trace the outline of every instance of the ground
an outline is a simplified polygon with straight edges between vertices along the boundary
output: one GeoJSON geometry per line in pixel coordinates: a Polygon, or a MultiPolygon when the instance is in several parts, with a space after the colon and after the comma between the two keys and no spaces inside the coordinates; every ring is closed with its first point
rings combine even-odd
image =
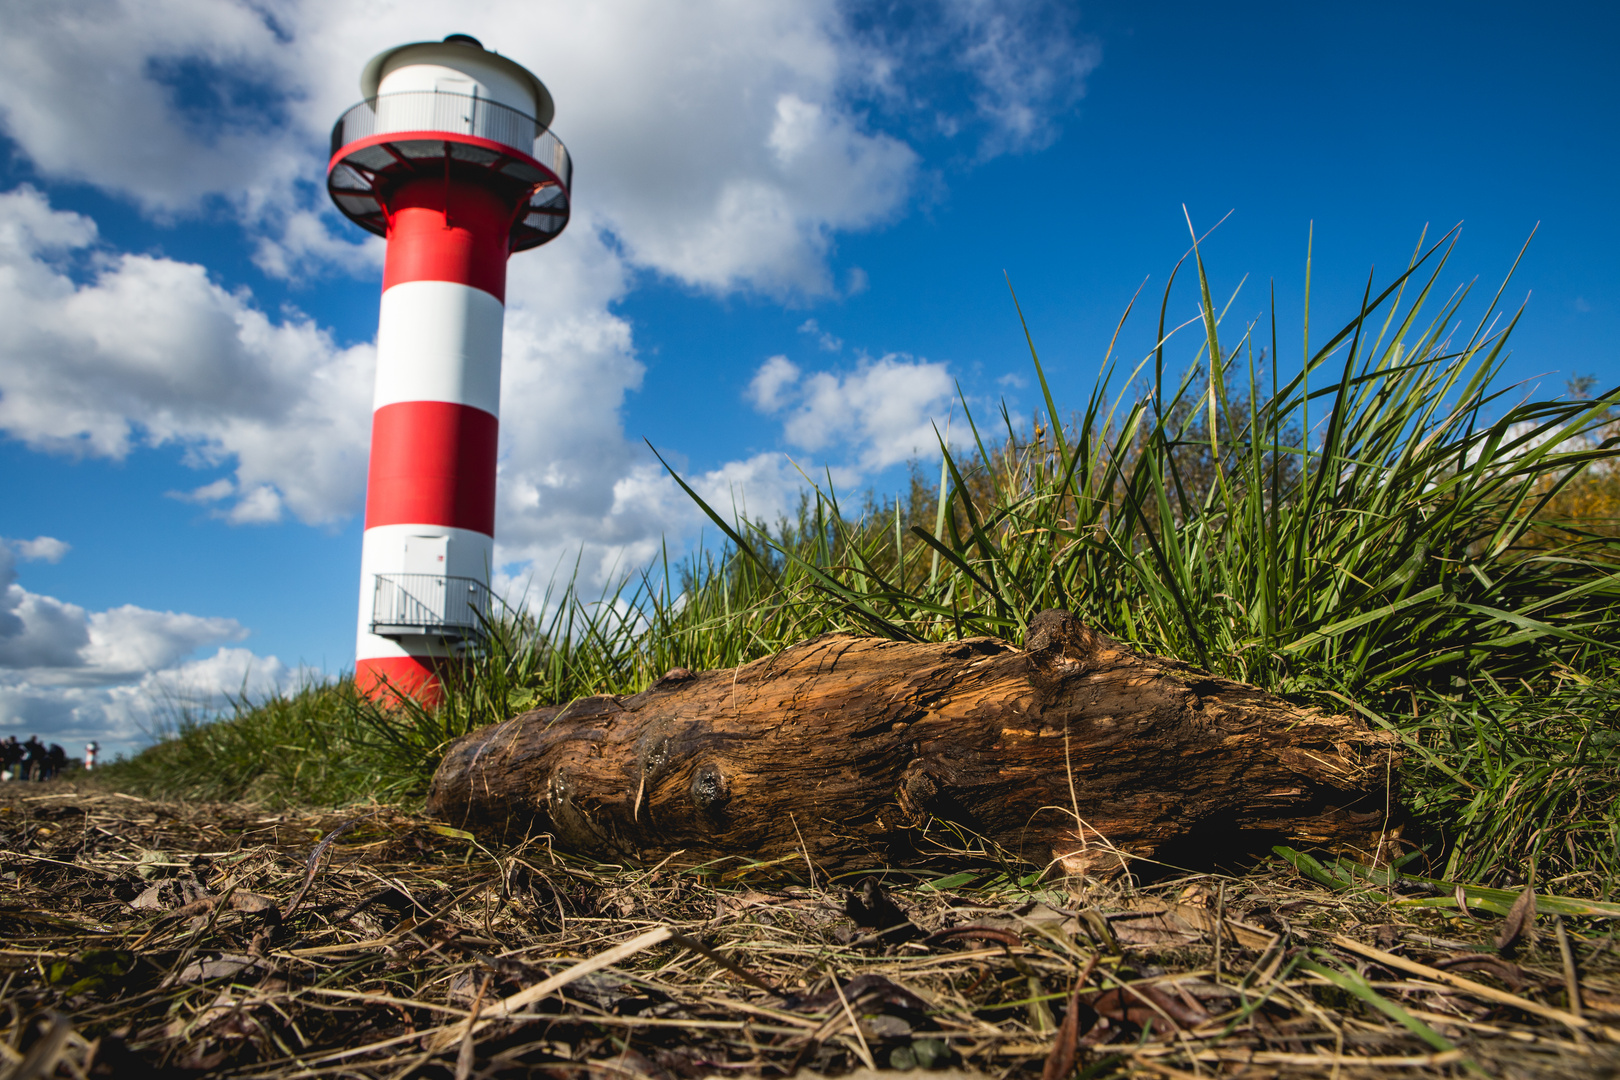
{"type": "Polygon", "coordinates": [[[1328,892],[1276,859],[1239,876],[1178,875],[1154,883],[1045,881],[1027,868],[981,867],[932,880],[897,873],[830,881],[800,863],[687,871],[596,866],[551,850],[543,840],[502,849],[394,806],[367,806],[317,812],[149,801],[72,782],[0,787],[0,1080],[53,1076],[422,1077],[684,1078],[907,1070],[1055,1079],[1079,1076],[1620,1076],[1620,964],[1610,923],[1574,917],[1563,928],[1570,968],[1547,915],[1521,927],[1477,909],[1467,916],[1428,890],[1385,896],[1364,885],[1328,892]]]}

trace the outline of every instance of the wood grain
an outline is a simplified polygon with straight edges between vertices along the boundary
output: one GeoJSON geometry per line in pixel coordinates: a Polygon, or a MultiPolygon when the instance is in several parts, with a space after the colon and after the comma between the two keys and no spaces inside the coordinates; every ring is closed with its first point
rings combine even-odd
{"type": "Polygon", "coordinates": [[[1111,874],[1126,855],[1202,867],[1284,840],[1370,850],[1399,825],[1390,788],[1399,763],[1394,737],[1351,717],[1296,706],[1257,688],[1209,676],[1175,660],[1136,653],[1060,610],[1033,619],[1023,650],[993,637],[923,644],[829,634],[735,669],[671,673],[639,695],[591,697],[517,716],[466,736],[451,745],[431,784],[429,811],[457,826],[510,839],[547,833],[565,848],[607,860],[692,865],[730,856],[762,861],[799,856],[830,872],[938,861],[965,839],[999,847],[1013,858],[1074,873],[1111,874]]]}

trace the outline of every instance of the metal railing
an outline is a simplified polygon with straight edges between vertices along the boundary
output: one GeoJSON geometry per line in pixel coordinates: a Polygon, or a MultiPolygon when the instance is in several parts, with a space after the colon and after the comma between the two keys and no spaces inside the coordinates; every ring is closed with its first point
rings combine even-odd
{"type": "Polygon", "coordinates": [[[571,189],[572,159],[559,139],[527,114],[486,98],[442,91],[405,91],[377,96],[353,106],[339,118],[331,134],[331,154],[335,155],[343,146],[372,135],[400,132],[430,131],[474,135],[521,151],[552,171],[566,189],[571,189]]]}
{"type": "Polygon", "coordinates": [[[487,585],[477,579],[429,574],[377,574],[375,584],[371,632],[382,636],[427,635],[459,640],[483,637],[490,618],[492,595],[487,585]]]}

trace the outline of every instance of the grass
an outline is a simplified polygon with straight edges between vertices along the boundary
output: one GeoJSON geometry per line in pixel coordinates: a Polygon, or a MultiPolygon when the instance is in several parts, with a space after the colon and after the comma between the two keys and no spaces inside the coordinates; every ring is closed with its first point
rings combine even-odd
{"type": "Polygon", "coordinates": [[[1550,694],[1497,692],[1480,698],[1458,695],[1437,700],[1406,728],[1414,743],[1429,753],[1411,768],[1418,813],[1446,828],[1452,843],[1440,877],[1495,878],[1511,883],[1532,874],[1553,889],[1613,898],[1620,860],[1620,729],[1620,682],[1611,677],[1594,681],[1573,681],[1550,694]]]}
{"type": "Polygon", "coordinates": [[[921,641],[991,634],[1017,640],[1038,610],[1062,606],[1126,642],[1300,699],[1356,711],[1401,734],[1409,749],[1404,781],[1431,870],[1466,879],[1557,877],[1606,898],[1619,871],[1616,703],[1620,698],[1620,532],[1593,514],[1613,484],[1620,393],[1523,402],[1498,377],[1519,313],[1498,310],[1503,288],[1473,311],[1469,288],[1442,295],[1439,286],[1456,234],[1415,252],[1394,280],[1368,284],[1350,319],[1319,335],[1307,303],[1297,359],[1284,360],[1276,309],[1249,325],[1227,324],[1235,297],[1216,303],[1196,240],[1150,315],[1152,351],[1124,361],[1111,345],[1094,389],[1078,412],[1060,410],[1026,327],[1045,407],[1028,428],[1003,411],[992,430],[963,401],[974,446],[965,454],[944,450],[938,486],[918,478],[904,500],[850,507],[830,488],[812,485],[794,517],[774,523],[747,521],[703,504],[724,542],[682,561],[666,558],[593,598],[569,581],[495,627],[487,649],[450,676],[443,708],[380,712],[342,684],[305,688],[206,723],[185,722],[172,738],[107,775],[141,791],[317,804],[419,793],[445,740],[526,707],[640,689],[671,668],[709,669],[743,663],[820,632],[842,630],[921,641]],[[1199,317],[1177,329],[1169,321],[1179,282],[1196,296],[1199,317]]]}
{"type": "Polygon", "coordinates": [[[201,715],[190,709],[179,709],[157,728],[158,742],[132,758],[118,760],[97,771],[106,783],[132,791],[161,791],[169,798],[193,801],[253,800],[271,806],[331,804],[368,796],[385,800],[407,797],[421,785],[420,768],[448,733],[434,731],[425,712],[406,726],[356,693],[351,680],[311,684],[257,701],[237,698],[224,715],[201,715]]]}

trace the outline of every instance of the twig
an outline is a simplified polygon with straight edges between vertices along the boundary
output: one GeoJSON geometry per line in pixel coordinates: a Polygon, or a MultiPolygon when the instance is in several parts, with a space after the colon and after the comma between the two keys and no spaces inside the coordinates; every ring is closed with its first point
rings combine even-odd
{"type": "Polygon", "coordinates": [[[479,986],[467,1020],[467,1028],[459,1047],[455,1072],[455,1080],[469,1080],[475,1061],[476,1048],[475,1031],[485,994],[490,986],[493,977],[486,975],[479,986]]]}
{"type": "Polygon", "coordinates": [[[812,892],[816,889],[816,883],[815,868],[796,821],[796,817],[790,813],[790,821],[792,821],[809,874],[809,886],[812,892]]]}
{"type": "Polygon", "coordinates": [[[508,1018],[518,1011],[586,975],[619,962],[636,953],[670,939],[674,933],[667,927],[659,926],[613,948],[576,964],[562,972],[496,1003],[484,1018],[474,1023],[471,1019],[438,1031],[429,1045],[442,1049],[463,1038],[463,1030],[480,1031],[498,1020],[508,1018]]]}
{"type": "Polygon", "coordinates": [[[876,1070],[877,1066],[858,1021],[840,984],[835,971],[832,975],[833,987],[841,1004],[844,1014],[848,1019],[858,1043],[861,1059],[868,1069],[876,1070]]]}

